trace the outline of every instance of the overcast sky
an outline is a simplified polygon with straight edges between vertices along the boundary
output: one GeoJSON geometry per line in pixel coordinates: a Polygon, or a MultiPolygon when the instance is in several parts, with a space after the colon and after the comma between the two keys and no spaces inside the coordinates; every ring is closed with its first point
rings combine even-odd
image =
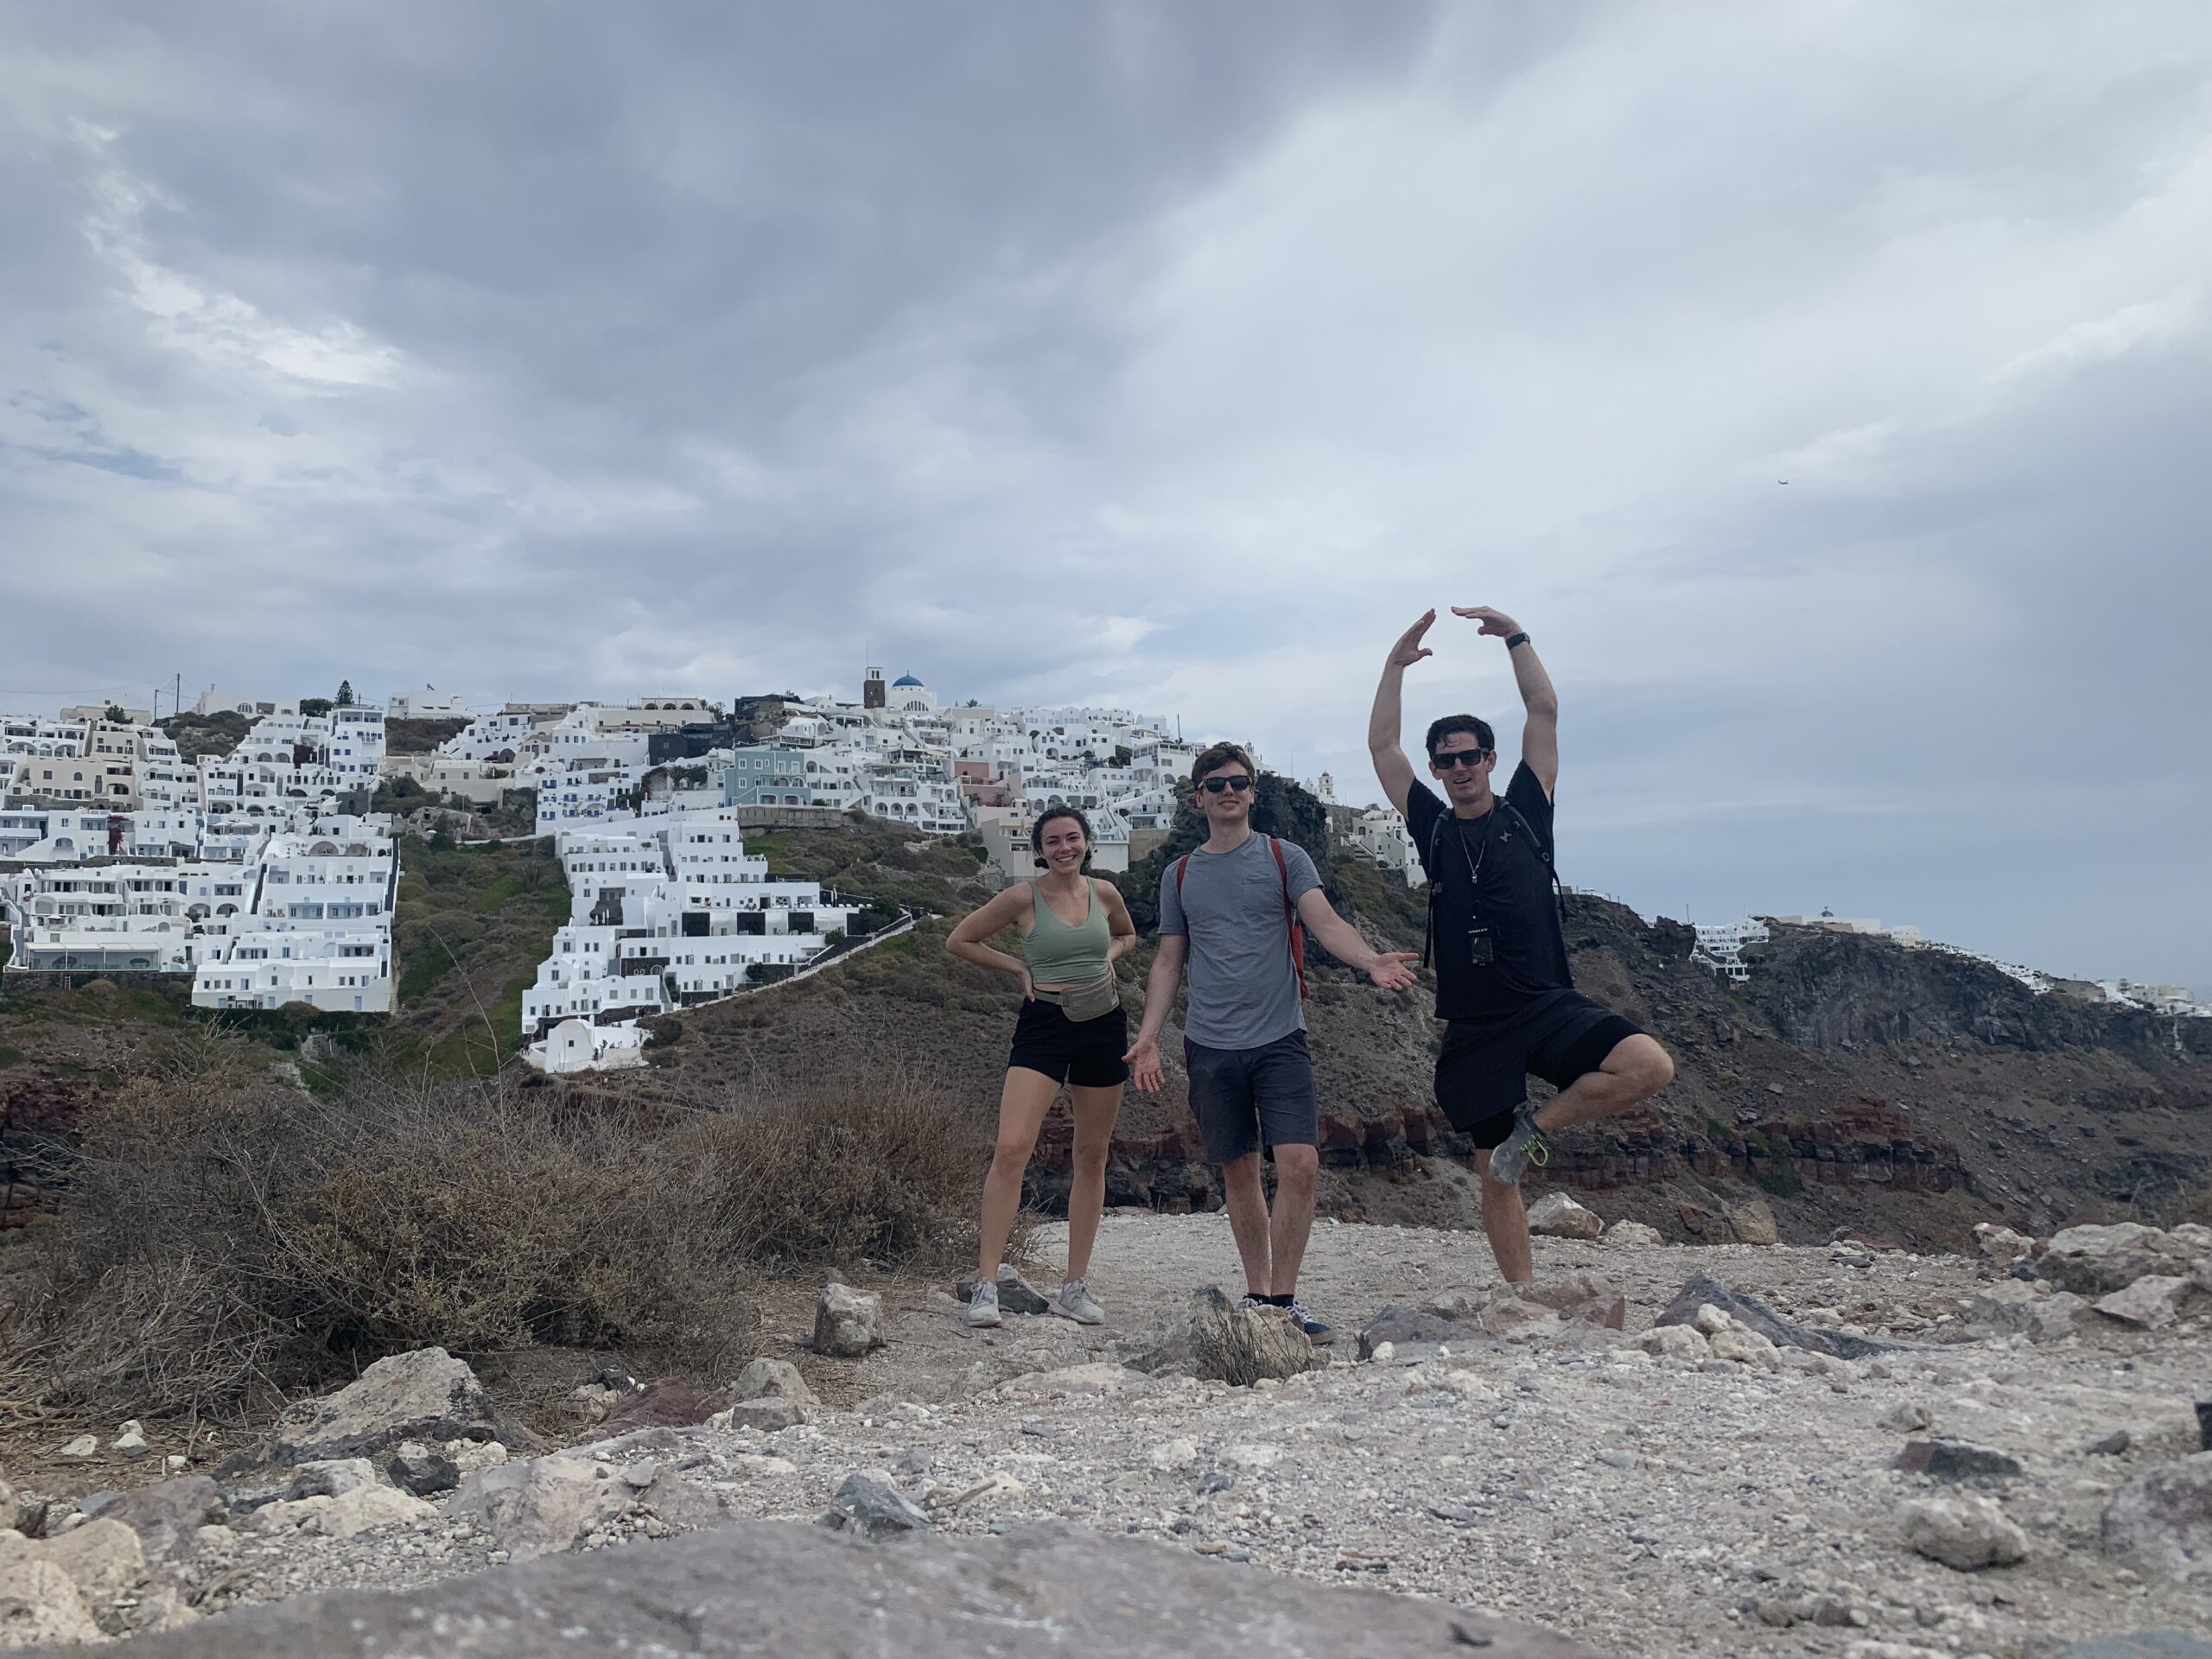
{"type": "MultiPolygon", "coordinates": [[[[1426,605],[1494,603],[1532,632],[1562,695],[1562,871],[1651,912],[1705,919],[1833,906],[2063,971],[2212,986],[2211,677],[2212,14],[2202,3],[1962,4],[1065,4],[42,3],[0,2],[0,708],[35,709],[168,681],[267,697],[434,683],[483,699],[856,689],[870,660],[962,699],[1116,702],[1257,741],[1273,766],[1368,799],[1364,712],[1388,643],[1426,605]]],[[[1408,725],[1469,708],[1518,737],[1503,651],[1447,618],[1409,685],[1408,725]]]]}

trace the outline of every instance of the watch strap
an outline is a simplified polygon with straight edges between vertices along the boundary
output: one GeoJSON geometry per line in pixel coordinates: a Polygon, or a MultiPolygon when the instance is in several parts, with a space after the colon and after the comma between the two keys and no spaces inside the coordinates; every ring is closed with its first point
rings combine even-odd
{"type": "Polygon", "coordinates": [[[1526,631],[1520,631],[1508,636],[1504,642],[1505,645],[1509,652],[1529,641],[1529,636],[1526,631]]]}

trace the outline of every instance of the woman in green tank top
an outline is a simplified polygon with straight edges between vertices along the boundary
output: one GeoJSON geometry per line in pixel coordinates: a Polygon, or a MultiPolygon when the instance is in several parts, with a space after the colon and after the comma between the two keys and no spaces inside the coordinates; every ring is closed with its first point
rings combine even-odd
{"type": "Polygon", "coordinates": [[[1065,1084],[1071,1095],[1074,1123],[1066,1280],[1048,1310],[1085,1324],[1103,1323],[1105,1312],[1086,1288],[1090,1259],[1103,1211],[1106,1162],[1128,1071],[1122,1057],[1129,1044],[1112,965],[1136,944],[1136,932],[1118,887],[1084,871],[1091,850],[1090,825],[1080,810],[1056,804],[1040,814],[1033,829],[1033,847],[1044,875],[1006,890],[957,924],[947,948],[964,960],[1017,976],[1025,992],[1002,1090],[995,1148],[984,1185],[977,1277],[966,1318],[970,1325],[999,1325],[1002,1289],[1041,1300],[1001,1259],[1020,1201],[1024,1175],[1044,1120],[1065,1084]],[[1021,936],[1023,954],[1019,959],[985,943],[1009,925],[1021,936]]]}

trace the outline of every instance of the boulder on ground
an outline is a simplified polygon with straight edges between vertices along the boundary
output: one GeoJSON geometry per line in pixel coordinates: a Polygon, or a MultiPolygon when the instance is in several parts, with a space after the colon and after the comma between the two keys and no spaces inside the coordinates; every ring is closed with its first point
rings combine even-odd
{"type": "Polygon", "coordinates": [[[1084,1649],[1127,1659],[1253,1659],[1255,1630],[1292,1631],[1305,1651],[1351,1656],[1447,1655],[1479,1649],[1484,1659],[1592,1659],[1591,1649],[1562,1637],[1433,1600],[1255,1571],[1230,1571],[1190,1551],[1056,1522],[997,1536],[918,1533],[893,1548],[869,1548],[810,1526],[754,1522],[695,1534],[644,1550],[595,1551],[397,1592],[347,1591],[238,1611],[195,1629],[142,1640],[132,1659],[354,1659],[421,1649],[426,1630],[437,1630],[451,1659],[586,1659],[667,1647],[674,1638],[705,1659],[740,1654],[902,1652],[919,1659],[949,1659],[988,1649],[1002,1659],[1065,1659],[1071,1630],[1082,1632],[1084,1649]]]}
{"type": "Polygon", "coordinates": [[[763,1357],[752,1360],[739,1372],[729,1395],[734,1403],[772,1397],[790,1401],[806,1408],[820,1404],[817,1397],[797,1367],[789,1361],[763,1357]]]}
{"type": "Polygon", "coordinates": [[[369,1366],[356,1382],[330,1396],[303,1402],[286,1411],[279,1423],[271,1454],[276,1461],[289,1463],[372,1456],[406,1440],[433,1441],[494,1439],[498,1415],[490,1397],[467,1363],[435,1347],[386,1357],[369,1366]]]}
{"type": "Polygon", "coordinates": [[[1615,1221],[1607,1226],[1601,1236],[1605,1243],[1626,1248],[1649,1248],[1663,1243],[1663,1237],[1656,1229],[1643,1222],[1624,1219],[1615,1221]]]}
{"type": "Polygon", "coordinates": [[[2152,1274],[2140,1276],[2124,1287],[2103,1296],[2094,1304],[2096,1312],[2120,1322],[2151,1330],[2160,1329],[2177,1321],[2183,1304],[2196,1288],[2189,1277],[2152,1274]]]}
{"type": "Polygon", "coordinates": [[[1780,1243],[1778,1225],[1770,1205],[1764,1200],[1753,1200],[1727,1210],[1725,1216],[1738,1243],[1758,1246],[1771,1246],[1780,1243]]]}
{"type": "Polygon", "coordinates": [[[297,1466],[285,1496],[292,1501],[315,1496],[336,1497],[347,1492],[380,1484],[375,1465],[365,1458],[315,1461],[297,1466]]]}
{"type": "Polygon", "coordinates": [[[741,1401],[708,1418],[707,1427],[717,1430],[749,1428],[767,1433],[799,1426],[809,1419],[810,1408],[794,1399],[776,1395],[765,1395],[755,1399],[741,1401]]]}
{"type": "Polygon", "coordinates": [[[0,1646],[17,1648],[99,1641],[102,1634],[67,1571],[29,1548],[13,1548],[0,1551],[0,1646]]]}
{"type": "Polygon", "coordinates": [[[1709,1349],[1706,1338],[1691,1325],[1656,1325],[1639,1334],[1635,1344],[1639,1349],[1657,1357],[1671,1357],[1694,1361],[1708,1357],[1709,1349]]]}
{"type": "Polygon", "coordinates": [[[1709,1334],[1707,1339],[1711,1357],[1759,1369],[1778,1370],[1782,1366],[1777,1345],[1761,1333],[1737,1325],[1709,1334]]]}
{"type": "Polygon", "coordinates": [[[1433,1355],[1441,1347],[1456,1345],[1462,1350],[1484,1345],[1484,1333],[1470,1321],[1479,1313],[1476,1304],[1459,1297],[1450,1304],[1425,1309],[1396,1303],[1385,1304],[1361,1330],[1356,1344],[1360,1359],[1373,1359],[1386,1343],[1391,1350],[1391,1358],[1401,1363],[1433,1355]]]}
{"type": "Polygon", "coordinates": [[[1913,1550],[1961,1572],[2019,1562],[2026,1554],[2026,1535],[1993,1500],[1980,1496],[1961,1496],[1917,1500],[1906,1503],[1902,1515],[1904,1541],[1913,1550]]]}
{"type": "Polygon", "coordinates": [[[378,1484],[348,1489],[336,1495],[318,1493],[297,1499],[279,1500],[261,1505],[245,1516],[238,1524],[241,1530],[280,1536],[294,1532],[341,1540],[375,1528],[423,1519],[435,1511],[429,1503],[389,1486],[378,1484]]]}
{"type": "Polygon", "coordinates": [[[834,1495],[820,1524],[847,1532],[864,1541],[874,1541],[931,1528],[930,1517],[897,1490],[887,1473],[873,1476],[856,1472],[848,1476],[834,1495]]]}
{"type": "Polygon", "coordinates": [[[1539,1236],[1589,1240],[1598,1239],[1605,1229],[1602,1218],[1561,1191],[1547,1191],[1527,1208],[1529,1231],[1539,1236]]]}
{"type": "Polygon", "coordinates": [[[1282,1307],[1240,1308],[1231,1304],[1217,1287],[1208,1286],[1194,1293],[1182,1307],[1124,1346],[1123,1362],[1149,1374],[1173,1373],[1245,1386],[1266,1377],[1284,1378],[1325,1365],[1326,1359],[1282,1307]]]}
{"type": "Polygon", "coordinates": [[[2046,1287],[2006,1279],[1975,1293],[1970,1313],[1971,1323],[2005,1334],[2024,1334],[2038,1342],[2052,1340],[2072,1332],[2089,1306],[2082,1298],[2068,1291],[2049,1292],[2046,1287]]]}
{"type": "Polygon", "coordinates": [[[81,1602],[97,1620],[113,1616],[118,1601],[132,1593],[144,1580],[148,1568],[140,1540],[130,1528],[116,1521],[98,1517],[54,1538],[22,1546],[67,1573],[81,1602]]]}
{"type": "Polygon", "coordinates": [[[199,1529],[205,1525],[220,1523],[227,1518],[222,1495],[213,1480],[202,1475],[171,1479],[111,1498],[99,1509],[99,1517],[119,1522],[137,1533],[149,1565],[158,1567],[183,1561],[197,1548],[199,1529]]]}
{"type": "Polygon", "coordinates": [[[654,1427],[682,1427],[703,1422],[711,1411],[688,1384],[677,1378],[664,1376],[617,1402],[602,1421],[602,1430],[610,1435],[654,1427]]]}
{"type": "Polygon", "coordinates": [[[1973,1478],[2008,1478],[2022,1474],[2022,1465],[2007,1454],[1964,1441],[1934,1437],[1909,1440],[1893,1465],[1901,1471],[1923,1474],[1948,1483],[1973,1478]]]}
{"type": "Polygon", "coordinates": [[[1520,1293],[1525,1300],[1552,1310],[1564,1319],[1618,1331],[1624,1328],[1625,1297],[1617,1287],[1591,1273],[1578,1269],[1566,1275],[1527,1287],[1520,1293]]]}
{"type": "Polygon", "coordinates": [[[2186,1263],[2190,1252],[2173,1243],[2163,1230],[2133,1222],[2106,1225],[2085,1225],[2064,1229],[2052,1236],[2036,1266],[2042,1276],[2066,1290],[2087,1296],[2098,1296],[2119,1290],[2147,1274],[2177,1272],[2177,1263],[2186,1263]]]}
{"type": "Polygon", "coordinates": [[[814,1352],[831,1357],[858,1358],[880,1345],[881,1298],[875,1294],[861,1292],[834,1280],[824,1287],[818,1303],[812,1344],[814,1352]]]}
{"type": "Polygon", "coordinates": [[[2028,1257],[2032,1251],[2034,1242],[2030,1236],[1999,1224],[1985,1222],[1976,1224],[1974,1230],[1978,1249],[1999,1271],[2009,1268],[2014,1262],[2028,1257]]]}
{"type": "Polygon", "coordinates": [[[2212,1450],[2144,1470],[2123,1484],[2113,1497],[2101,1519],[2101,1538],[2106,1551],[2118,1561],[2147,1576],[2176,1579],[2212,1574],[2212,1450]]]}
{"type": "Polygon", "coordinates": [[[1847,1360],[1898,1351],[1904,1344],[1792,1323],[1755,1298],[1733,1290],[1701,1272],[1692,1276],[1654,1323],[1657,1325],[1690,1324],[1701,1306],[1713,1306],[1728,1315],[1738,1324],[1761,1335],[1778,1347],[1793,1347],[1847,1360]]]}
{"type": "Polygon", "coordinates": [[[478,1517],[512,1560],[524,1560],[567,1550],[628,1504],[629,1496],[621,1483],[601,1478],[594,1465],[557,1454],[505,1463],[469,1476],[447,1506],[448,1514],[478,1517]]]}
{"type": "Polygon", "coordinates": [[[419,1442],[407,1441],[400,1444],[385,1465],[387,1474],[395,1488],[422,1498],[457,1488],[461,1475],[456,1460],[419,1442]]]}

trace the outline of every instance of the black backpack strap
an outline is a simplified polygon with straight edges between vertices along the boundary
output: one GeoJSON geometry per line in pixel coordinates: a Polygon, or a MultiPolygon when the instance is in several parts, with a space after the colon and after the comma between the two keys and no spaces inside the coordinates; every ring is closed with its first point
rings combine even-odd
{"type": "Polygon", "coordinates": [[[1440,884],[1436,868],[1440,836],[1446,817],[1449,816],[1449,808],[1445,808],[1433,820],[1424,866],[1428,888],[1421,967],[1426,972],[1430,966],[1433,935],[1434,915],[1438,902],[1440,884]]]}
{"type": "Polygon", "coordinates": [[[1502,795],[1497,798],[1498,804],[1529,839],[1550,877],[1554,889],[1555,903],[1563,923],[1564,919],[1564,887],[1556,868],[1553,852],[1543,838],[1538,836],[1523,814],[1505,797],[1502,795]]]}

